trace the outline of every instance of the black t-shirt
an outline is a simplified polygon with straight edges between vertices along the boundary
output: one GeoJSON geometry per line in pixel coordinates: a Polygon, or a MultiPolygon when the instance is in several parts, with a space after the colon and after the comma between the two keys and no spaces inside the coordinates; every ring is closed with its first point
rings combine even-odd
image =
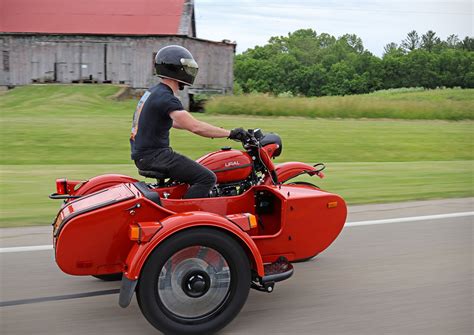
{"type": "Polygon", "coordinates": [[[156,149],[169,147],[169,130],[172,126],[173,122],[169,115],[170,112],[184,109],[178,98],[174,96],[171,87],[161,83],[146,91],[139,102],[134,113],[130,139],[131,149],[131,158],[135,160],[139,159],[155,151],[156,149]]]}

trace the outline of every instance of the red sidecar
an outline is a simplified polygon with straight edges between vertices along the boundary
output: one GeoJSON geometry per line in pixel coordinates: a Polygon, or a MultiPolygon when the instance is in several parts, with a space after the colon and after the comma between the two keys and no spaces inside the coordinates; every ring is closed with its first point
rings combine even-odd
{"type": "Polygon", "coordinates": [[[123,175],[103,175],[84,182],[57,180],[57,192],[49,197],[64,199],[64,203],[54,222],[54,244],[57,265],[66,273],[73,275],[91,275],[105,280],[117,277],[122,279],[119,301],[120,306],[127,307],[135,292],[138,303],[147,320],[158,329],[166,333],[200,334],[213,332],[223,327],[237,315],[245,302],[250,288],[271,293],[275,283],[289,278],[294,271],[290,262],[309,259],[326,249],[340,233],[346,220],[346,205],[342,198],[305,183],[288,183],[290,179],[300,174],[321,175],[321,165],[313,167],[303,163],[285,163],[275,167],[270,159],[281,153],[281,140],[274,134],[264,135],[257,129],[245,144],[243,152],[226,148],[203,157],[198,161],[216,172],[218,181],[209,198],[195,199],[181,199],[188,186],[165,179],[165,175],[149,171],[140,171],[141,175],[157,178],[157,184],[148,184],[123,175]]]}

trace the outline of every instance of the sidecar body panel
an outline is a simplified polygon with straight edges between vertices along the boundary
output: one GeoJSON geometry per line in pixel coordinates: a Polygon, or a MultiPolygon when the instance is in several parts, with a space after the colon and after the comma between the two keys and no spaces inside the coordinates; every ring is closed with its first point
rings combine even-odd
{"type": "Polygon", "coordinates": [[[171,214],[163,208],[142,197],[141,193],[131,184],[119,184],[83,197],[65,204],[58,214],[54,226],[55,253],[58,266],[66,273],[74,275],[88,275],[107,274],[123,272],[126,259],[135,242],[129,239],[129,227],[132,222],[158,220],[171,214]],[[129,210],[138,204],[144,210],[138,211],[129,210]]]}
{"type": "Polygon", "coordinates": [[[264,210],[259,216],[262,220],[266,220],[265,229],[272,234],[257,235],[252,237],[259,248],[264,262],[273,262],[281,255],[292,261],[303,260],[313,257],[323,251],[334,241],[341,231],[346,220],[347,210],[344,200],[339,196],[305,185],[285,185],[279,188],[275,187],[260,188],[260,192],[265,193],[269,202],[273,202],[274,211],[268,213],[264,210]],[[275,228],[266,227],[271,225],[275,228]]]}

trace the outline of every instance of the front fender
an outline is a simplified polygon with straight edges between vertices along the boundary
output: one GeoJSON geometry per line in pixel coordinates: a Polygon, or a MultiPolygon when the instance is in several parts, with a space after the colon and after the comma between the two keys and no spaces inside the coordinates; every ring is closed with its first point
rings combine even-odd
{"type": "Polygon", "coordinates": [[[76,196],[80,196],[92,193],[108,187],[123,183],[133,183],[139,181],[136,179],[125,175],[117,174],[106,174],[94,177],[84,182],[72,195],[76,196]]]}
{"type": "Polygon", "coordinates": [[[200,227],[212,227],[226,231],[236,238],[242,245],[247,253],[252,264],[259,276],[264,276],[264,269],[262,257],[255,243],[250,236],[233,223],[221,216],[216,214],[205,212],[186,212],[172,215],[161,221],[162,228],[147,243],[137,244],[131,249],[126,261],[126,271],[123,275],[130,280],[138,280],[142,268],[146,260],[156,247],[161,242],[175,234],[186,229],[200,227]]]}
{"type": "Polygon", "coordinates": [[[278,182],[283,183],[301,174],[306,173],[310,175],[310,176],[317,175],[318,171],[312,166],[304,163],[298,162],[286,162],[276,166],[275,171],[278,177],[278,182]]]}

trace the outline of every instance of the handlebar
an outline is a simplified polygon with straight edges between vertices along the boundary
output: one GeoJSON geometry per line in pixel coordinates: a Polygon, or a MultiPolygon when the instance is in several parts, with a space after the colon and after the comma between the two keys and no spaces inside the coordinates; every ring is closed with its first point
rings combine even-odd
{"type": "Polygon", "coordinates": [[[261,130],[262,129],[256,128],[258,129],[250,129],[248,130],[248,134],[249,136],[242,141],[244,147],[245,149],[246,145],[255,146],[259,146],[260,142],[260,139],[264,137],[264,135],[261,130]]]}

